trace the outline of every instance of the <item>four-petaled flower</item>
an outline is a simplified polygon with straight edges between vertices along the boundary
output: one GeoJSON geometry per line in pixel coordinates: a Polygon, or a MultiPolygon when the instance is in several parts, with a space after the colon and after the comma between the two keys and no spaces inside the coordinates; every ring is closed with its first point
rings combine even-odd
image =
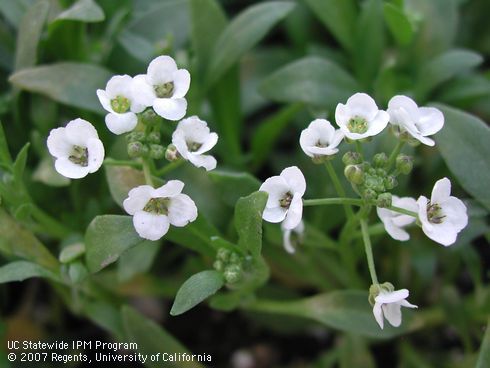
{"type": "Polygon", "coordinates": [[[346,105],[339,103],[336,108],[335,115],[336,122],[346,137],[353,140],[357,140],[376,135],[380,133],[387,125],[389,120],[389,116],[387,112],[379,110],[374,100],[368,95],[364,93],[356,93],[348,99],[346,105]]]}
{"type": "Polygon", "coordinates": [[[303,221],[300,221],[298,225],[292,229],[288,229],[284,227],[284,221],[281,225],[281,229],[283,233],[283,245],[286,251],[291,254],[295,253],[295,247],[292,242],[291,239],[293,232],[296,236],[298,242],[301,243],[303,239],[304,236],[305,226],[303,221]]]}
{"type": "Polygon", "coordinates": [[[197,167],[203,167],[208,171],[213,170],[217,164],[216,159],[212,156],[204,154],[214,147],[218,140],[218,135],[209,129],[206,122],[201,120],[196,116],[192,116],[179,122],[176,129],[172,135],[172,142],[181,157],[189,161],[197,167]]]}
{"type": "MultiPolygon", "coordinates": [[[[408,232],[403,228],[415,222],[415,217],[403,214],[384,208],[377,207],[377,213],[383,224],[387,233],[393,238],[400,241],[406,241],[410,238],[408,232]]],[[[392,198],[392,206],[398,207],[404,209],[417,213],[418,207],[416,200],[414,198],[406,197],[401,198],[393,195],[392,198]]]]}
{"type": "Polygon", "coordinates": [[[193,221],[197,218],[197,209],[193,200],[185,194],[181,193],[185,183],[178,180],[170,180],[164,185],[156,189],[148,185],[139,186],[130,190],[128,194],[128,198],[124,199],[123,205],[126,212],[133,216],[133,224],[137,233],[143,238],[154,241],[159,239],[167,233],[170,225],[178,227],[182,227],[193,221]]]}
{"type": "Polygon", "coordinates": [[[373,309],[374,317],[382,330],[384,327],[384,322],[383,315],[393,327],[398,327],[401,325],[402,318],[401,313],[401,307],[418,308],[417,306],[409,303],[406,299],[409,295],[409,291],[406,289],[400,289],[402,290],[392,291],[380,290],[379,294],[374,298],[375,302],[373,309]]]}
{"type": "Polygon", "coordinates": [[[305,154],[311,157],[316,158],[324,156],[328,156],[336,154],[338,151],[337,147],[344,137],[343,132],[334,128],[330,122],[324,119],[316,119],[309,124],[308,128],[303,130],[300,136],[300,145],[305,154]]]}
{"type": "Polygon", "coordinates": [[[187,107],[187,100],[184,98],[190,87],[190,75],[188,71],[184,69],[178,69],[174,59],[168,56],[159,56],[150,63],[147,70],[147,74],[134,76],[133,94],[137,102],[145,106],[152,106],[155,112],[162,117],[166,119],[176,121],[181,119],[185,116],[187,107]]]}
{"type": "Polygon", "coordinates": [[[433,188],[430,200],[424,196],[420,196],[417,201],[418,205],[418,213],[423,232],[431,239],[445,246],[449,246],[455,242],[458,234],[467,225],[468,221],[467,208],[461,200],[451,195],[451,182],[446,177],[437,181],[433,188]]]}
{"type": "Polygon", "coordinates": [[[104,147],[98,136],[97,132],[92,124],[82,119],[78,118],[69,122],[66,127],[62,127],[51,130],[47,142],[47,146],[50,154],[56,158],[55,165],[56,171],[67,178],[76,179],[85,177],[85,176],[98,170],[102,164],[104,157],[104,147]]]}
{"type": "Polygon", "coordinates": [[[302,218],[303,205],[302,198],[306,189],[306,184],[305,179],[301,171],[295,166],[284,169],[279,176],[274,176],[266,180],[261,186],[259,190],[269,193],[268,199],[263,214],[263,219],[269,222],[276,223],[283,221],[283,228],[292,230],[299,224],[302,218]]]}
{"type": "Polygon", "coordinates": [[[431,139],[426,137],[436,133],[441,130],[444,124],[444,116],[441,111],[436,108],[430,107],[418,107],[416,103],[410,98],[402,95],[392,97],[389,102],[387,111],[390,117],[390,124],[398,126],[402,132],[407,132],[413,137],[425,145],[434,146],[435,142],[431,139]]]}
{"type": "Polygon", "coordinates": [[[144,105],[137,103],[133,97],[133,87],[132,89],[133,79],[128,75],[118,75],[111,78],[108,82],[105,90],[99,89],[97,91],[98,98],[104,109],[109,112],[105,118],[106,125],[111,132],[118,135],[132,131],[136,127],[138,120],[136,114],[141,112],[145,109],[144,105]]]}

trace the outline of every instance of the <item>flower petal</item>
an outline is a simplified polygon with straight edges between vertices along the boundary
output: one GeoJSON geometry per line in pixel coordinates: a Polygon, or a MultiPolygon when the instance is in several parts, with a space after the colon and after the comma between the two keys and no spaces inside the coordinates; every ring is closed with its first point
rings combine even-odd
{"type": "Polygon", "coordinates": [[[66,157],[70,155],[73,148],[73,144],[72,144],[67,140],[65,128],[60,128],[52,129],[47,139],[47,146],[49,151],[51,155],[57,158],[62,157],[66,157]]]}
{"type": "Polygon", "coordinates": [[[202,167],[206,169],[206,171],[210,171],[216,168],[217,164],[216,160],[213,156],[209,155],[198,155],[194,153],[190,153],[188,156],[188,160],[195,166],[199,168],[202,167]]]}
{"type": "Polygon", "coordinates": [[[280,175],[285,181],[289,186],[292,192],[297,193],[301,196],[303,196],[305,192],[306,188],[306,182],[303,174],[299,168],[295,166],[284,168],[280,175]]]}
{"type": "Polygon", "coordinates": [[[401,289],[391,292],[382,292],[377,296],[375,298],[376,303],[382,303],[382,304],[399,302],[400,301],[407,298],[409,295],[409,291],[406,289],[401,289]]]}
{"type": "Polygon", "coordinates": [[[85,167],[74,163],[70,161],[67,157],[60,157],[55,162],[55,168],[58,173],[68,178],[75,179],[83,178],[88,175],[89,171],[89,166],[85,167]]]}
{"type": "Polygon", "coordinates": [[[451,183],[449,179],[445,177],[437,181],[434,186],[432,191],[431,198],[431,203],[434,204],[440,204],[442,203],[450,197],[451,189],[451,183]]]}
{"type": "Polygon", "coordinates": [[[186,115],[187,103],[186,99],[182,98],[177,98],[173,99],[167,98],[158,98],[153,102],[153,107],[156,113],[162,117],[166,119],[174,121],[182,119],[186,115]]]}
{"type": "Polygon", "coordinates": [[[190,74],[187,70],[183,69],[180,69],[173,73],[173,75],[174,89],[172,97],[175,98],[181,98],[185,96],[189,89],[190,85],[191,78],[190,74]]]}
{"type": "Polygon", "coordinates": [[[169,82],[173,81],[172,77],[177,70],[177,66],[174,59],[167,55],[163,55],[158,57],[151,61],[148,67],[147,74],[149,79],[153,85],[163,84],[169,82]]]}
{"type": "Polygon", "coordinates": [[[97,138],[90,138],[87,143],[88,167],[90,173],[96,172],[101,166],[104,160],[105,152],[104,147],[101,141],[97,138]]]}
{"type": "MultiPolygon", "coordinates": [[[[412,121],[419,121],[419,108],[415,101],[407,96],[403,95],[398,95],[391,98],[388,104],[388,111],[390,114],[390,118],[393,118],[391,111],[401,109],[405,111],[412,121]]],[[[393,122],[392,120],[389,121],[393,122]]]]}
{"type": "Polygon", "coordinates": [[[419,109],[420,113],[420,118],[418,122],[417,126],[420,132],[424,136],[431,135],[435,134],[443,128],[444,124],[444,116],[442,112],[436,108],[430,107],[422,107],[419,109]]]}
{"type": "Polygon", "coordinates": [[[283,225],[284,229],[292,230],[298,226],[301,221],[302,217],[303,207],[302,197],[299,193],[295,193],[293,197],[289,208],[286,215],[283,225]]]}
{"type": "Polygon", "coordinates": [[[77,145],[82,147],[86,147],[87,141],[92,138],[98,138],[97,132],[95,128],[92,124],[85,120],[78,118],[71,121],[67,124],[65,133],[68,141],[74,145],[77,145]]]}
{"type": "Polygon", "coordinates": [[[114,75],[108,82],[106,86],[106,92],[109,99],[112,99],[118,96],[122,96],[126,98],[130,99],[132,95],[132,78],[128,75],[114,75]]]}
{"type": "Polygon", "coordinates": [[[182,192],[183,189],[185,184],[182,181],[178,180],[169,180],[166,184],[154,190],[153,189],[152,197],[157,198],[169,198],[174,197],[178,195],[182,192]]]}
{"type": "Polygon", "coordinates": [[[364,118],[368,120],[368,121],[373,120],[378,112],[378,108],[373,98],[365,93],[356,93],[347,100],[347,106],[349,110],[350,114],[350,118],[355,116],[359,116],[364,118]]]}
{"type": "Polygon", "coordinates": [[[195,220],[196,220],[198,213],[197,208],[194,202],[188,195],[184,194],[179,194],[171,199],[169,205],[168,209],[169,213],[168,214],[169,220],[171,224],[178,227],[182,227],[195,220]]]}
{"type": "Polygon", "coordinates": [[[281,176],[274,176],[265,180],[259,189],[259,191],[263,191],[268,193],[268,199],[266,207],[273,208],[279,206],[279,202],[290,189],[288,185],[285,181],[281,176]]]}
{"type": "Polygon", "coordinates": [[[383,316],[382,305],[379,303],[375,303],[375,304],[373,307],[373,314],[375,318],[375,319],[382,330],[384,327],[384,323],[383,316]]]}
{"type": "Polygon", "coordinates": [[[291,236],[292,230],[287,230],[287,229],[283,231],[283,244],[284,248],[287,252],[291,254],[295,253],[295,249],[291,241],[291,236]]]}
{"type": "Polygon", "coordinates": [[[116,113],[110,113],[106,115],[105,120],[107,128],[113,133],[117,135],[123,134],[132,131],[136,127],[137,123],[137,118],[135,113],[131,112],[127,112],[122,114],[116,113]]]}
{"type": "Polygon", "coordinates": [[[391,303],[389,304],[383,304],[382,307],[384,314],[384,316],[392,326],[397,327],[401,325],[402,318],[401,313],[401,308],[400,304],[396,303],[391,303]]]}
{"type": "Polygon", "coordinates": [[[105,90],[99,89],[96,92],[96,93],[101,104],[106,111],[110,112],[114,112],[111,105],[109,96],[107,94],[105,90]]]}
{"type": "Polygon", "coordinates": [[[205,141],[202,145],[198,150],[193,153],[196,154],[201,154],[206,152],[210,150],[216,145],[218,141],[218,134],[213,132],[208,134],[205,141]]]}
{"type": "Polygon", "coordinates": [[[169,221],[167,216],[154,214],[144,211],[137,211],[133,217],[133,224],[138,235],[142,238],[154,241],[158,240],[164,236],[168,232],[169,226],[169,221]]]}
{"type": "Polygon", "coordinates": [[[272,207],[270,208],[266,207],[263,212],[262,218],[266,221],[273,223],[278,223],[284,220],[286,216],[287,210],[284,208],[279,206],[277,207],[272,207]]]}
{"type": "Polygon", "coordinates": [[[467,208],[463,202],[459,199],[455,197],[451,196],[443,203],[442,211],[445,216],[444,222],[449,222],[452,226],[456,232],[458,232],[467,226],[468,222],[467,208]]]}
{"type": "Polygon", "coordinates": [[[378,134],[383,130],[384,130],[387,125],[389,121],[389,116],[387,112],[380,110],[379,110],[372,121],[369,122],[368,136],[373,136],[378,134]]]}
{"type": "Polygon", "coordinates": [[[138,75],[133,78],[132,89],[133,100],[136,104],[144,106],[152,106],[154,101],[157,97],[153,86],[149,83],[146,75],[138,75]]]}
{"type": "Polygon", "coordinates": [[[141,211],[152,197],[153,192],[154,188],[149,185],[142,185],[137,187],[130,190],[127,198],[123,202],[123,206],[125,210],[128,214],[133,215],[138,211],[141,211]]]}

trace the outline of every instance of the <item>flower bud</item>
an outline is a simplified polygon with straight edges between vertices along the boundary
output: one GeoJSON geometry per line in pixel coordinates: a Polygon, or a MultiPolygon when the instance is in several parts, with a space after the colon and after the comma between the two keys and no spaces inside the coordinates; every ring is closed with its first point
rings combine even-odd
{"type": "Polygon", "coordinates": [[[133,142],[140,142],[144,140],[145,138],[145,134],[142,132],[132,132],[126,135],[126,139],[128,143],[133,142]]]}
{"type": "Polygon", "coordinates": [[[377,194],[375,190],[368,188],[366,188],[362,193],[364,199],[369,200],[374,200],[377,198],[377,194]]]}
{"type": "Polygon", "coordinates": [[[165,151],[163,146],[155,144],[151,144],[149,150],[149,154],[152,159],[156,159],[157,160],[163,158],[165,155],[165,151]]]}
{"type": "Polygon", "coordinates": [[[177,150],[175,146],[172,144],[170,144],[167,148],[165,152],[165,156],[166,160],[171,161],[169,162],[175,161],[180,158],[177,150]]]}
{"type": "Polygon", "coordinates": [[[395,176],[394,176],[391,175],[385,178],[384,178],[383,182],[386,190],[390,190],[396,187],[398,184],[397,180],[395,176]]]}
{"type": "Polygon", "coordinates": [[[219,260],[226,262],[228,262],[230,258],[231,252],[229,249],[225,248],[220,248],[217,253],[216,258],[219,260]]]}
{"type": "Polygon", "coordinates": [[[390,293],[394,291],[394,287],[390,282],[386,282],[382,284],[372,284],[370,287],[368,300],[372,307],[375,303],[375,299],[381,292],[382,291],[390,293]]]}
{"type": "Polygon", "coordinates": [[[229,258],[230,265],[231,264],[241,264],[241,258],[239,254],[235,252],[232,252],[229,258]]]}
{"type": "Polygon", "coordinates": [[[379,177],[376,175],[368,175],[364,182],[364,186],[367,188],[371,189],[378,193],[381,193],[385,191],[384,181],[383,178],[379,177]]]}
{"type": "Polygon", "coordinates": [[[382,193],[378,195],[376,202],[377,207],[383,208],[387,208],[391,206],[392,204],[392,194],[390,193],[382,193]]]}
{"type": "Polygon", "coordinates": [[[362,158],[360,154],[358,152],[354,152],[350,151],[344,154],[342,158],[344,165],[354,165],[359,164],[362,162],[362,158]]]}
{"type": "Polygon", "coordinates": [[[132,158],[136,158],[141,157],[143,156],[144,148],[145,147],[141,142],[137,141],[133,142],[128,143],[127,148],[128,155],[132,158]]]}
{"type": "Polygon", "coordinates": [[[388,159],[387,155],[383,152],[382,153],[378,153],[374,155],[373,159],[373,163],[374,167],[379,168],[385,168],[388,163],[388,159]]]}
{"type": "Polygon", "coordinates": [[[224,269],[224,265],[223,261],[222,261],[218,259],[219,260],[216,260],[213,264],[213,268],[218,271],[222,272],[224,269]]]}
{"type": "Polygon", "coordinates": [[[399,154],[396,158],[396,169],[401,173],[405,175],[409,174],[413,168],[413,157],[402,154],[399,154]]]}
{"type": "Polygon", "coordinates": [[[227,283],[232,284],[237,282],[241,279],[242,275],[242,269],[240,265],[236,264],[231,264],[225,268],[223,275],[227,283]]]}
{"type": "Polygon", "coordinates": [[[161,139],[161,135],[160,132],[156,131],[152,131],[154,132],[149,133],[146,138],[147,142],[153,144],[159,144],[161,139]]]}
{"type": "Polygon", "coordinates": [[[146,125],[156,125],[160,120],[159,116],[156,114],[152,108],[147,108],[140,116],[141,122],[142,122],[146,125]]]}
{"type": "Polygon", "coordinates": [[[344,174],[349,181],[354,184],[358,185],[363,183],[364,181],[364,172],[360,166],[361,165],[348,165],[344,170],[344,174]]]}

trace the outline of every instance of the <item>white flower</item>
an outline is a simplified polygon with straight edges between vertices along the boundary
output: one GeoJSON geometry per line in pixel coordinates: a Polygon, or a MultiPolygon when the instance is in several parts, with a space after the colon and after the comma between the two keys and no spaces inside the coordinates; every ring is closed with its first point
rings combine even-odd
{"type": "Polygon", "coordinates": [[[374,100],[368,95],[364,93],[356,93],[348,99],[346,105],[338,103],[335,114],[336,123],[349,139],[356,140],[379,134],[387,125],[389,120],[389,116],[387,112],[379,110],[374,100]]]}
{"type": "Polygon", "coordinates": [[[310,123],[308,127],[302,131],[300,138],[300,145],[305,154],[311,157],[327,156],[336,154],[338,151],[337,147],[345,136],[341,130],[337,130],[332,126],[330,122],[324,119],[316,119],[310,123]]]}
{"type": "Polygon", "coordinates": [[[303,207],[302,197],[306,189],[306,184],[305,179],[301,171],[295,166],[284,169],[279,176],[275,176],[267,179],[258,190],[267,192],[269,196],[263,214],[263,219],[269,222],[278,223],[284,220],[283,229],[294,229],[301,222],[303,207]]]}
{"type": "Polygon", "coordinates": [[[130,190],[128,198],[124,200],[123,205],[126,212],[133,216],[133,223],[136,230],[140,237],[154,241],[160,239],[168,232],[170,224],[178,227],[182,227],[193,221],[197,218],[197,209],[195,204],[191,198],[185,194],[181,193],[185,183],[178,180],[170,180],[164,185],[156,189],[148,185],[139,186],[130,190]]]}
{"type": "Polygon", "coordinates": [[[184,97],[188,91],[190,86],[190,75],[188,71],[184,69],[178,69],[174,59],[168,56],[159,56],[150,63],[146,75],[139,75],[134,78],[133,90],[133,94],[137,102],[146,106],[152,106],[157,114],[166,119],[176,121],[181,119],[185,116],[187,107],[187,102],[184,97]]]}
{"type": "Polygon", "coordinates": [[[56,171],[67,178],[76,179],[85,177],[85,176],[98,170],[102,164],[104,157],[104,147],[98,136],[97,132],[92,124],[82,119],[78,118],[69,122],[66,127],[62,127],[51,130],[50,134],[47,140],[47,144],[50,154],[56,158],[55,165],[56,171]]]}
{"type": "Polygon", "coordinates": [[[417,306],[409,303],[406,299],[409,295],[409,291],[406,289],[399,290],[390,292],[383,290],[374,298],[375,302],[373,309],[374,317],[382,330],[384,326],[384,322],[383,315],[393,327],[398,327],[401,325],[401,307],[418,308],[417,306]]]}
{"type": "Polygon", "coordinates": [[[431,239],[445,246],[449,246],[455,242],[458,234],[467,225],[468,221],[467,208],[461,200],[455,197],[450,195],[451,189],[451,182],[446,177],[437,181],[433,188],[430,201],[424,196],[420,196],[417,201],[418,205],[418,212],[423,232],[431,239]]]}
{"type": "MultiPolygon", "coordinates": [[[[415,217],[403,214],[384,208],[377,207],[377,213],[384,225],[385,229],[390,236],[395,239],[401,241],[406,241],[410,238],[408,232],[403,228],[415,222],[415,217]]],[[[409,197],[402,197],[402,198],[392,195],[392,205],[401,208],[417,213],[418,207],[416,200],[409,197]]]]}
{"type": "Polygon", "coordinates": [[[304,222],[300,221],[298,225],[295,228],[291,229],[286,229],[284,226],[284,221],[281,225],[281,229],[283,233],[283,245],[285,249],[288,253],[295,253],[295,248],[292,243],[291,239],[292,233],[295,233],[300,243],[303,239],[305,229],[304,222]]]}
{"type": "Polygon", "coordinates": [[[213,170],[217,164],[216,159],[212,156],[203,154],[215,146],[218,140],[218,135],[209,129],[206,122],[201,120],[196,116],[192,116],[179,122],[176,129],[172,135],[172,142],[181,157],[189,161],[197,167],[203,167],[208,171],[213,170]]]}
{"type": "Polygon", "coordinates": [[[412,136],[425,145],[434,146],[435,142],[426,136],[434,134],[441,130],[444,124],[444,116],[440,110],[432,107],[418,107],[416,103],[410,98],[402,95],[398,95],[393,97],[389,102],[387,111],[390,117],[390,124],[399,126],[402,131],[406,131],[412,136]]]}
{"type": "Polygon", "coordinates": [[[142,112],[145,108],[145,106],[135,101],[132,90],[133,78],[127,75],[118,75],[111,78],[108,82],[105,90],[99,89],[97,91],[98,98],[104,109],[110,113],[105,116],[106,125],[111,132],[118,135],[132,131],[136,126],[138,120],[136,114],[142,112]]]}

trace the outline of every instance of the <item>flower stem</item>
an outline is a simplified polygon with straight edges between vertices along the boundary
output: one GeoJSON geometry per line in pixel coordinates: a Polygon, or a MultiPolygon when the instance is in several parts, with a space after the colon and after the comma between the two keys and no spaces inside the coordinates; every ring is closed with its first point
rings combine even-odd
{"type": "Polygon", "coordinates": [[[130,160],[117,160],[112,158],[108,158],[103,161],[104,165],[109,166],[129,166],[134,168],[141,169],[142,165],[142,164],[136,161],[130,160]]]}
{"type": "Polygon", "coordinates": [[[354,198],[322,198],[320,199],[309,199],[303,200],[303,205],[306,206],[330,205],[340,204],[345,205],[350,205],[361,206],[364,204],[363,200],[354,198]]]}
{"type": "Polygon", "coordinates": [[[363,240],[369,269],[373,285],[379,284],[375,268],[372,249],[367,222],[365,218],[362,218],[360,221],[363,240]]]}
{"type": "Polygon", "coordinates": [[[159,177],[167,174],[177,168],[183,164],[184,160],[180,159],[179,160],[173,161],[169,163],[165,166],[157,171],[157,176],[159,176],[159,177]]]}
{"type": "Polygon", "coordinates": [[[405,143],[404,141],[399,140],[397,144],[390,155],[389,158],[387,166],[387,172],[389,172],[389,171],[393,165],[397,157],[405,143]]]}
{"type": "MultiPolygon", "coordinates": [[[[334,185],[335,189],[337,193],[340,197],[344,197],[347,195],[346,194],[334,169],[332,163],[331,165],[331,161],[326,161],[325,166],[330,177],[334,185]]],[[[354,214],[351,207],[350,208],[349,204],[354,204],[356,203],[351,203],[343,202],[344,208],[346,214],[349,219],[353,218],[354,214]]],[[[362,206],[362,201],[361,204],[362,206]]]]}
{"type": "Polygon", "coordinates": [[[153,180],[149,163],[146,159],[142,161],[143,171],[146,183],[151,186],[154,187],[154,183],[153,180]]]}
{"type": "Polygon", "coordinates": [[[356,145],[356,149],[357,153],[359,153],[360,154],[363,161],[364,161],[364,155],[362,151],[362,146],[361,141],[360,143],[357,139],[355,143],[356,145]]]}
{"type": "Polygon", "coordinates": [[[409,210],[394,206],[390,206],[388,209],[392,211],[400,213],[411,216],[417,218],[418,216],[419,215],[415,212],[409,210]]]}

